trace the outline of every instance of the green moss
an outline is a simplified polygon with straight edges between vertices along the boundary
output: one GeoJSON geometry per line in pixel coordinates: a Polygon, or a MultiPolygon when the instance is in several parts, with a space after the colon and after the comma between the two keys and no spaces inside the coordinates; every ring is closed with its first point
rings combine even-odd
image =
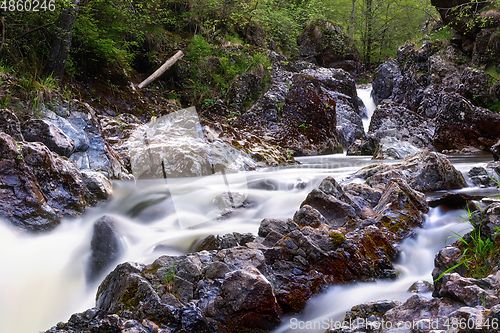
{"type": "Polygon", "coordinates": [[[124,304],[124,310],[133,310],[138,306],[140,301],[139,300],[136,296],[138,291],[138,283],[136,280],[129,285],[127,287],[122,295],[118,301],[124,304]]]}
{"type": "Polygon", "coordinates": [[[336,231],[333,231],[329,233],[330,240],[331,240],[334,246],[338,247],[343,244],[345,240],[345,236],[340,232],[336,231]]]}

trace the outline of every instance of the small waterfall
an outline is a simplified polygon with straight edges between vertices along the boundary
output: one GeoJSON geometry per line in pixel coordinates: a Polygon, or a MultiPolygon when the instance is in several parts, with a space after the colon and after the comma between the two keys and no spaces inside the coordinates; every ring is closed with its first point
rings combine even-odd
{"type": "Polygon", "coordinates": [[[370,125],[371,118],[376,107],[375,103],[372,97],[371,98],[372,86],[370,85],[367,86],[362,88],[358,88],[357,91],[358,97],[362,100],[364,104],[366,109],[367,116],[366,118],[362,118],[364,130],[366,134],[367,133],[370,125]]]}
{"type": "MultiPolygon", "coordinates": [[[[348,285],[339,285],[331,287],[324,293],[315,297],[309,301],[304,311],[299,315],[283,318],[281,326],[272,333],[290,333],[294,332],[323,333],[326,329],[334,327],[342,322],[345,314],[352,306],[370,301],[383,300],[392,300],[405,301],[413,294],[406,290],[417,280],[424,280],[432,283],[431,273],[433,268],[434,256],[445,244],[446,238],[451,235],[451,231],[462,232],[468,225],[459,216],[464,213],[460,210],[446,211],[438,207],[430,210],[424,228],[417,230],[417,237],[405,240],[401,245],[402,253],[396,266],[400,273],[400,277],[394,281],[381,281],[370,283],[360,283],[348,285]],[[303,323],[302,327],[306,327],[308,322],[310,327],[315,327],[319,329],[299,329],[298,321],[303,323]]],[[[431,297],[430,293],[424,296],[431,297]]]]}
{"type": "MultiPolygon", "coordinates": [[[[85,270],[89,256],[94,222],[105,214],[115,219],[117,231],[125,248],[118,262],[133,261],[149,264],[162,254],[177,255],[190,252],[195,241],[210,234],[223,234],[233,232],[250,232],[256,234],[263,218],[291,218],[309,192],[328,176],[341,180],[363,167],[373,163],[368,156],[348,156],[338,154],[326,156],[302,157],[297,159],[303,164],[276,168],[259,169],[255,171],[227,174],[228,180],[236,190],[245,190],[248,205],[244,208],[238,208],[222,219],[209,221],[189,228],[181,228],[175,218],[176,214],[196,214],[202,219],[218,206],[214,200],[221,192],[227,193],[224,182],[214,183],[213,178],[199,177],[186,192],[186,206],[172,206],[164,180],[139,188],[133,182],[121,181],[114,182],[114,197],[100,206],[87,209],[84,215],[76,219],[66,219],[54,230],[49,233],[37,235],[26,235],[0,221],[0,332],[31,333],[46,330],[60,321],[67,321],[72,313],[83,311],[94,306],[97,285],[86,285],[85,270]]],[[[448,230],[461,230],[464,226],[455,226],[457,212],[445,212],[435,208],[430,214],[425,228],[418,231],[418,239],[407,240],[402,246],[404,254],[399,264],[403,277],[395,281],[332,287],[328,292],[311,300],[301,318],[308,320],[321,317],[341,318],[352,305],[381,298],[405,299],[409,296],[405,291],[415,279],[429,280],[434,255],[444,244],[444,239],[451,234],[448,230]],[[338,299],[338,303],[331,303],[331,299],[338,299]]],[[[453,160],[453,164],[460,170],[465,171],[473,166],[484,165],[485,160],[472,160],[465,156],[453,160]]],[[[100,280],[114,268],[109,267],[100,280]]],[[[282,327],[277,332],[285,332],[288,328],[282,327]]],[[[284,318],[283,323],[289,322],[289,318],[284,318]]]]}

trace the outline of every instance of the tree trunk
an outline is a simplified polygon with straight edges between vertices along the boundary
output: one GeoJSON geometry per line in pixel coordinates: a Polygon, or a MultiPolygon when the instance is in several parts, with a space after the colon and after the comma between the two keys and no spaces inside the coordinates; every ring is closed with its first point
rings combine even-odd
{"type": "Polygon", "coordinates": [[[72,32],[79,8],[80,0],[72,0],[68,2],[63,9],[56,23],[56,33],[53,40],[49,56],[47,65],[44,72],[46,76],[52,75],[55,79],[61,79],[64,73],[67,60],[72,40],[72,32]]]}
{"type": "Polygon", "coordinates": [[[372,0],[366,0],[366,4],[367,8],[366,13],[366,39],[365,58],[365,62],[367,66],[367,69],[370,70],[371,68],[372,45],[373,41],[373,15],[372,0]]]}
{"type": "Polygon", "coordinates": [[[138,88],[141,89],[145,87],[162,75],[165,71],[175,64],[175,62],[184,56],[184,54],[182,51],[178,51],[175,55],[168,59],[164,64],[145,80],[138,85],[138,88]]]}

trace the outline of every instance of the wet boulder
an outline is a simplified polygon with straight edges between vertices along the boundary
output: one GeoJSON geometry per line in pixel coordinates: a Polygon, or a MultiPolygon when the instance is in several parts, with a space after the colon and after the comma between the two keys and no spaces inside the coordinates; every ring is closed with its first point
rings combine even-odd
{"type": "Polygon", "coordinates": [[[356,93],[355,83],[351,75],[342,69],[334,68],[322,68],[303,61],[298,61],[291,64],[284,58],[271,54],[270,58],[274,59],[272,73],[273,79],[270,87],[257,101],[254,105],[235,121],[234,126],[241,130],[249,132],[272,144],[280,147],[289,154],[294,156],[328,154],[342,151],[342,146],[348,146],[357,139],[365,137],[361,118],[360,101],[356,93]]]}
{"type": "Polygon", "coordinates": [[[16,146],[16,142],[7,134],[0,131],[0,215],[16,226],[31,231],[41,231],[51,229],[61,222],[55,210],[48,204],[37,180],[31,169],[25,162],[20,147],[16,146]]]}
{"type": "MultiPolygon", "coordinates": [[[[422,149],[427,148],[432,149],[432,140],[434,133],[434,125],[432,121],[421,116],[416,113],[396,104],[389,103],[377,106],[372,117],[366,139],[354,144],[361,147],[355,150],[361,152],[368,142],[375,147],[374,158],[389,159],[402,159],[414,154],[422,149]]],[[[352,153],[354,146],[348,149],[352,153]]]]}
{"type": "Polygon", "coordinates": [[[394,85],[395,77],[401,75],[399,70],[398,63],[393,59],[385,62],[375,69],[373,76],[372,87],[373,87],[372,96],[375,102],[375,104],[379,104],[382,100],[390,98],[392,94],[394,85]]]}
{"type": "Polygon", "coordinates": [[[414,229],[423,226],[424,218],[424,214],[428,212],[429,208],[424,194],[413,190],[402,178],[391,178],[387,184],[380,201],[374,209],[377,214],[377,220],[381,222],[386,228],[394,234],[399,241],[414,234],[414,229]]]}
{"type": "Polygon", "coordinates": [[[11,110],[7,109],[0,109],[0,132],[4,132],[4,133],[9,135],[16,141],[23,141],[24,139],[22,135],[21,130],[20,123],[18,118],[11,110]]]}
{"type": "Polygon", "coordinates": [[[131,177],[126,170],[120,163],[120,158],[106,140],[103,134],[99,120],[95,115],[95,110],[86,103],[73,103],[64,110],[65,118],[54,113],[48,113],[45,120],[58,127],[64,134],[73,139],[75,147],[75,151],[70,158],[73,163],[81,170],[89,170],[102,172],[110,179],[130,179],[131,177]]]}
{"type": "Polygon", "coordinates": [[[364,138],[365,134],[361,117],[363,104],[357,95],[355,82],[352,76],[344,70],[331,68],[310,68],[302,70],[301,73],[318,79],[324,86],[336,103],[335,107],[336,115],[336,126],[341,144],[345,147],[349,147],[355,140],[364,138]]]}
{"type": "Polygon", "coordinates": [[[496,142],[490,149],[493,155],[494,160],[496,161],[500,160],[500,140],[496,142]]]}
{"type": "Polygon", "coordinates": [[[434,147],[439,151],[446,149],[461,149],[468,146],[476,147],[482,150],[487,150],[499,140],[500,134],[498,130],[500,127],[500,115],[486,109],[472,105],[467,99],[457,94],[450,93],[448,94],[443,94],[435,121],[436,125],[433,140],[434,147]]]}
{"type": "MultiPolygon", "coordinates": [[[[323,89],[324,85],[321,81],[308,75],[294,74],[288,82],[289,87],[286,91],[281,91],[283,100],[272,101],[269,95],[272,91],[273,87],[253,107],[237,120],[235,124],[238,128],[244,128],[257,135],[261,135],[265,140],[288,151],[294,156],[324,154],[330,154],[342,150],[336,126],[337,124],[335,107],[336,103],[333,97],[323,89]],[[270,115],[271,110],[276,115],[270,115]]],[[[278,97],[273,96],[274,100],[278,97]]]]}
{"type": "Polygon", "coordinates": [[[228,331],[235,332],[242,332],[250,329],[253,332],[266,332],[276,326],[280,321],[280,309],[274,295],[273,288],[269,281],[256,269],[252,267],[247,267],[226,274],[214,303],[215,308],[217,312],[216,318],[220,315],[220,320],[228,331]]]}
{"type": "Polygon", "coordinates": [[[113,192],[111,181],[105,176],[102,173],[89,170],[81,170],[82,179],[85,185],[91,194],[98,200],[105,200],[111,197],[113,192]]]}
{"type": "Polygon", "coordinates": [[[443,279],[437,279],[447,271],[453,269],[447,273],[454,272],[458,272],[463,275],[465,275],[466,271],[465,265],[460,265],[452,269],[452,268],[458,264],[461,258],[462,252],[457,248],[453,246],[447,246],[439,251],[436,255],[434,261],[434,268],[432,272],[432,276],[434,281],[434,291],[433,296],[437,298],[438,291],[442,285],[443,279]]]}
{"type": "Polygon", "coordinates": [[[74,216],[83,212],[85,208],[92,200],[89,192],[83,181],[81,173],[72,162],[52,152],[43,144],[36,142],[24,142],[21,146],[21,150],[25,162],[32,172],[36,179],[48,203],[56,212],[60,216],[74,216]]]}
{"type": "Polygon", "coordinates": [[[349,72],[358,72],[360,58],[358,52],[354,45],[344,33],[342,29],[338,24],[323,19],[319,19],[309,23],[302,33],[297,38],[297,43],[299,47],[299,54],[303,59],[314,63],[322,67],[341,68],[349,72]]]}
{"type": "Polygon", "coordinates": [[[341,185],[337,183],[335,179],[331,177],[327,177],[321,183],[318,188],[312,190],[301,204],[301,208],[305,207],[306,205],[316,209],[327,222],[327,224],[333,227],[341,227],[349,225],[356,225],[359,217],[361,217],[361,207],[355,204],[348,195],[346,195],[341,185]]]}
{"type": "Polygon", "coordinates": [[[91,242],[91,255],[87,267],[87,278],[88,282],[93,282],[112,264],[117,260],[122,250],[122,248],[120,240],[116,230],[116,222],[111,218],[107,216],[103,216],[94,223],[93,235],[91,242]]]}
{"type": "Polygon", "coordinates": [[[424,150],[408,157],[400,163],[388,166],[381,164],[377,164],[366,167],[353,174],[351,177],[356,178],[361,178],[367,180],[367,184],[372,187],[385,186],[391,178],[400,178],[405,180],[412,189],[422,192],[431,191],[456,189],[461,188],[466,186],[463,176],[459,171],[455,169],[448,159],[444,155],[426,150],[424,150]]]}
{"type": "Polygon", "coordinates": [[[52,151],[59,155],[63,156],[70,157],[75,149],[75,145],[74,140],[62,132],[58,127],[43,119],[32,119],[23,124],[23,135],[26,141],[35,142],[41,142],[52,151]]]}

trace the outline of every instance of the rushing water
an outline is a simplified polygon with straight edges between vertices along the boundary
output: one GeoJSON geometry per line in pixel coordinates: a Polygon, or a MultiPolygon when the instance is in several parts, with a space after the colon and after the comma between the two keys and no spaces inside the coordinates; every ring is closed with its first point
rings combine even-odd
{"type": "Polygon", "coordinates": [[[363,125],[365,133],[367,133],[369,128],[371,118],[376,107],[375,103],[371,97],[372,90],[372,86],[370,85],[365,87],[357,89],[357,92],[358,96],[363,102],[365,106],[367,113],[367,118],[362,118],[363,125]]]}
{"type": "MultiPolygon", "coordinates": [[[[14,230],[5,223],[0,223],[0,333],[30,333],[48,329],[60,321],[67,321],[71,314],[94,306],[97,284],[88,285],[85,279],[86,264],[90,254],[90,244],[94,221],[104,215],[112,216],[116,221],[116,227],[124,249],[119,262],[132,261],[149,263],[163,254],[176,255],[189,252],[195,242],[208,234],[223,234],[236,231],[257,233],[260,222],[265,217],[282,218],[291,218],[307,194],[329,175],[341,180],[362,167],[372,163],[369,157],[349,157],[340,154],[327,156],[299,158],[301,165],[264,169],[227,175],[228,179],[226,183],[215,177],[206,177],[194,179],[181,190],[183,204],[175,203],[164,182],[147,182],[137,186],[132,182],[114,182],[114,197],[104,204],[90,209],[78,219],[65,220],[51,233],[40,235],[27,235],[14,230]],[[205,221],[205,216],[211,216],[218,206],[213,199],[227,191],[227,183],[231,184],[231,190],[246,196],[249,204],[244,208],[238,208],[222,219],[205,221]],[[188,228],[181,228],[176,217],[183,214],[198,217],[201,223],[188,228]]],[[[417,238],[405,241],[401,247],[403,251],[398,267],[402,274],[396,281],[391,281],[332,287],[324,294],[313,298],[300,316],[300,320],[317,320],[324,317],[340,319],[351,306],[363,302],[384,298],[404,300],[410,295],[404,291],[416,280],[429,280],[434,256],[444,243],[451,230],[461,230],[463,226],[457,226],[457,212],[445,212],[438,208],[431,210],[424,229],[419,230],[417,238]]],[[[462,172],[488,161],[488,156],[472,160],[462,157],[454,157],[454,163],[462,172]]],[[[290,318],[283,318],[283,324],[276,332],[285,332],[290,318]]],[[[114,268],[110,267],[102,276],[100,280],[114,268]]]]}

